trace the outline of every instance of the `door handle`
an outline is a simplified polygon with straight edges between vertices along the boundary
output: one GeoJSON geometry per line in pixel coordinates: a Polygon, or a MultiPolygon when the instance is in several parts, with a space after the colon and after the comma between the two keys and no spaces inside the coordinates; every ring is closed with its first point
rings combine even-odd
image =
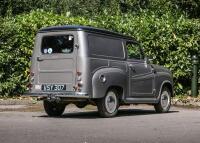
{"type": "Polygon", "coordinates": [[[153,68],[151,69],[152,73],[156,73],[156,70],[153,68]]]}
{"type": "Polygon", "coordinates": [[[135,67],[131,64],[129,66],[132,71],[135,71],[135,67]]]}
{"type": "Polygon", "coordinates": [[[43,59],[39,57],[37,57],[37,61],[43,61],[43,59]]]}

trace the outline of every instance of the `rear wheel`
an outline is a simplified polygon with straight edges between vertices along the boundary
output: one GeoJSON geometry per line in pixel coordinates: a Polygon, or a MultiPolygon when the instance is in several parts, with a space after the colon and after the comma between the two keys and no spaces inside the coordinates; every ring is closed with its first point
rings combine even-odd
{"type": "Polygon", "coordinates": [[[47,101],[49,100],[44,100],[43,103],[45,111],[48,115],[49,116],[53,117],[60,116],[62,115],[65,109],[65,107],[66,105],[61,103],[53,102],[47,101]]]}
{"type": "Polygon", "coordinates": [[[171,96],[172,94],[170,90],[166,87],[165,86],[162,90],[160,97],[159,103],[155,105],[154,106],[156,112],[159,113],[164,113],[169,111],[171,104],[171,96]]]}
{"type": "Polygon", "coordinates": [[[97,103],[98,111],[100,115],[100,116],[105,117],[112,117],[116,115],[118,111],[119,106],[118,93],[116,90],[112,89],[110,90],[106,93],[106,94],[104,98],[98,100],[97,103]]]}

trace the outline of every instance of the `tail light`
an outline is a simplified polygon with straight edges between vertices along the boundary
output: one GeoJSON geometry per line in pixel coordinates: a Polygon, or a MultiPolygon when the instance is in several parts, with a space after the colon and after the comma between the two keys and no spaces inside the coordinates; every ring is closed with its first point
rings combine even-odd
{"type": "Polygon", "coordinates": [[[77,72],[77,82],[80,83],[81,83],[82,80],[81,75],[82,73],[81,72],[77,72]]]}
{"type": "Polygon", "coordinates": [[[34,76],[34,72],[30,71],[32,70],[30,69],[29,68],[28,75],[33,76],[34,76]]]}
{"type": "Polygon", "coordinates": [[[30,76],[34,76],[34,72],[30,72],[30,76]]]}
{"type": "Polygon", "coordinates": [[[77,70],[76,76],[77,74],[77,84],[76,88],[73,89],[80,91],[79,92],[81,91],[81,87],[83,86],[82,76],[81,78],[82,73],[78,71],[77,70]]]}
{"type": "Polygon", "coordinates": [[[29,90],[31,90],[33,86],[34,78],[34,71],[33,73],[30,69],[29,72],[30,79],[29,82],[30,82],[27,86],[29,90]]]}
{"type": "Polygon", "coordinates": [[[82,80],[77,83],[78,87],[82,87],[83,83],[82,80]]]}
{"type": "Polygon", "coordinates": [[[27,86],[27,90],[31,90],[33,86],[31,83],[28,83],[27,86]]]}
{"type": "Polygon", "coordinates": [[[78,71],[77,72],[77,76],[81,76],[82,73],[78,71]]]}
{"type": "Polygon", "coordinates": [[[34,72],[30,72],[30,82],[33,83],[34,81],[34,72]]]}

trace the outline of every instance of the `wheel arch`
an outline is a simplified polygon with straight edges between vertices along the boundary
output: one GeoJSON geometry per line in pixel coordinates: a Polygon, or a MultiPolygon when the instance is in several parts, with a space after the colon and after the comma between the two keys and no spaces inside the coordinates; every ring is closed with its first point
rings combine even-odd
{"type": "Polygon", "coordinates": [[[162,84],[160,90],[159,95],[157,99],[158,102],[155,104],[154,105],[155,111],[158,113],[165,113],[169,111],[171,104],[171,99],[169,98],[173,97],[173,87],[171,82],[169,81],[166,81],[162,82],[162,84]],[[161,98],[162,94],[162,90],[165,88],[168,88],[169,89],[171,93],[171,97],[169,96],[170,97],[166,100],[168,100],[167,102],[167,106],[164,106],[163,108],[162,101],[163,99],[161,98]]]}
{"type": "Polygon", "coordinates": [[[171,83],[167,82],[165,83],[164,84],[162,88],[167,87],[170,91],[172,95],[171,94],[172,98],[174,95],[173,91],[174,93],[173,88],[173,87],[171,83]]]}
{"type": "Polygon", "coordinates": [[[120,99],[121,100],[123,96],[124,92],[124,91],[123,87],[122,87],[118,85],[113,85],[109,87],[108,86],[107,92],[113,89],[117,91],[118,95],[118,99],[120,99]]]}
{"type": "Polygon", "coordinates": [[[166,87],[170,90],[172,98],[174,95],[173,86],[171,82],[167,80],[163,81],[160,87],[159,96],[158,95],[159,99],[163,88],[166,87]]]}
{"type": "Polygon", "coordinates": [[[100,98],[104,97],[109,89],[116,89],[120,94],[120,98],[126,94],[125,91],[127,90],[124,88],[128,87],[125,85],[127,84],[126,79],[126,74],[122,69],[116,68],[103,68],[94,73],[92,80],[92,91],[93,93],[92,98],[100,98]],[[102,83],[99,77],[102,75],[104,75],[106,79],[106,82],[102,83]]]}

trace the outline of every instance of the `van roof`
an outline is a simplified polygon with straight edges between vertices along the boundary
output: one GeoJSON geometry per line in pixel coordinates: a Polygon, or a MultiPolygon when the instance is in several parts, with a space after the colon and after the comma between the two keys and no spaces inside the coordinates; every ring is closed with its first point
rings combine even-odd
{"type": "Polygon", "coordinates": [[[83,31],[95,33],[106,35],[110,35],[116,37],[118,37],[131,40],[136,40],[133,37],[124,35],[119,33],[110,31],[105,29],[103,29],[92,27],[87,26],[71,25],[66,25],[62,26],[55,26],[43,28],[39,30],[39,33],[48,32],[66,31],[70,30],[75,31],[83,31]]]}

